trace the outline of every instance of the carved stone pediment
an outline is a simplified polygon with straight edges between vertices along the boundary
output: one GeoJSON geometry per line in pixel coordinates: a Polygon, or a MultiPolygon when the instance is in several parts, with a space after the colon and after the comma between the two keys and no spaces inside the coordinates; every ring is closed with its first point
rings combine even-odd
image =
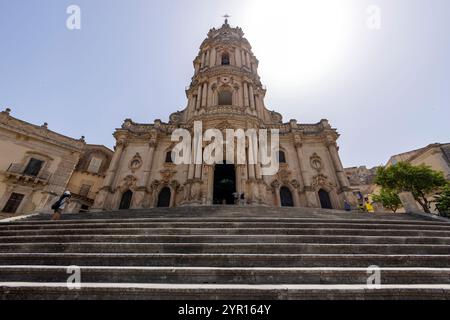
{"type": "Polygon", "coordinates": [[[157,180],[154,180],[151,184],[150,189],[151,187],[151,191],[154,191],[158,189],[161,184],[161,182],[157,180]]]}
{"type": "Polygon", "coordinates": [[[289,182],[292,172],[290,171],[285,167],[281,167],[278,173],[278,179],[284,183],[289,183],[289,182]]]}
{"type": "Polygon", "coordinates": [[[123,180],[120,186],[120,189],[124,190],[129,189],[133,189],[136,187],[137,181],[138,180],[135,176],[131,175],[127,175],[123,180]]]}
{"type": "Polygon", "coordinates": [[[274,180],[271,184],[271,187],[276,190],[276,189],[280,188],[281,185],[279,181],[278,180],[274,180]]]}
{"type": "Polygon", "coordinates": [[[325,187],[326,188],[330,189],[335,187],[335,185],[329,181],[328,177],[322,174],[318,174],[312,178],[312,185],[311,185],[313,189],[317,190],[325,187]]]}
{"type": "Polygon", "coordinates": [[[163,182],[167,183],[172,180],[172,179],[177,172],[178,171],[173,170],[169,168],[161,171],[160,172],[162,179],[163,182]]]}
{"type": "Polygon", "coordinates": [[[234,128],[232,124],[231,125],[228,121],[225,121],[221,122],[218,126],[217,124],[217,129],[221,131],[223,131],[227,129],[232,129],[234,128]]]}

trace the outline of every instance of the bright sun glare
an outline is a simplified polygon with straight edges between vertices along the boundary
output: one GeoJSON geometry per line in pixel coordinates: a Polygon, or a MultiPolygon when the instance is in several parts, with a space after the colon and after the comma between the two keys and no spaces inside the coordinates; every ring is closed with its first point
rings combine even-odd
{"type": "Polygon", "coordinates": [[[287,89],[312,84],[321,79],[336,66],[346,47],[346,42],[350,41],[349,14],[347,9],[334,0],[280,0],[276,1],[258,0],[249,0],[245,12],[245,32],[253,47],[255,53],[261,62],[260,67],[261,75],[265,80],[287,89]]]}

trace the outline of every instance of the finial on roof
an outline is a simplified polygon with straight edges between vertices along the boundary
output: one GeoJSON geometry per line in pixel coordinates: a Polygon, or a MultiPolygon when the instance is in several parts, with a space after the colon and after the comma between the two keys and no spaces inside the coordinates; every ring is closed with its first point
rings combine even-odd
{"type": "Polygon", "coordinates": [[[4,111],[4,114],[5,112],[8,116],[10,114],[11,110],[8,106],[4,111]]]}
{"type": "Polygon", "coordinates": [[[224,26],[229,26],[228,22],[228,18],[232,17],[231,16],[227,14],[226,14],[222,17],[225,18],[224,26]]]}

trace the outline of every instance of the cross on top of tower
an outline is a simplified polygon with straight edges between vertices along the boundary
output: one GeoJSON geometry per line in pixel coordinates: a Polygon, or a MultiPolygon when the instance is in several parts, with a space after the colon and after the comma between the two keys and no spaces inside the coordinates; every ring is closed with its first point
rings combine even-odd
{"type": "Polygon", "coordinates": [[[228,25],[228,18],[232,17],[231,16],[227,14],[225,14],[225,15],[221,17],[225,18],[225,25],[228,25]]]}

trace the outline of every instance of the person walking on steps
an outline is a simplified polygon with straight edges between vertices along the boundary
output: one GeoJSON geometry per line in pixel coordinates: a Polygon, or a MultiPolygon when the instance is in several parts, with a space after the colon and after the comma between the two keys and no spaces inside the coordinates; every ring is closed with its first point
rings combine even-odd
{"type": "Polygon", "coordinates": [[[54,214],[52,215],[52,219],[53,221],[57,221],[61,219],[62,212],[63,212],[67,205],[70,201],[71,197],[71,193],[68,191],[66,191],[60,198],[57,202],[53,204],[52,209],[53,211],[54,209],[54,214]]]}

